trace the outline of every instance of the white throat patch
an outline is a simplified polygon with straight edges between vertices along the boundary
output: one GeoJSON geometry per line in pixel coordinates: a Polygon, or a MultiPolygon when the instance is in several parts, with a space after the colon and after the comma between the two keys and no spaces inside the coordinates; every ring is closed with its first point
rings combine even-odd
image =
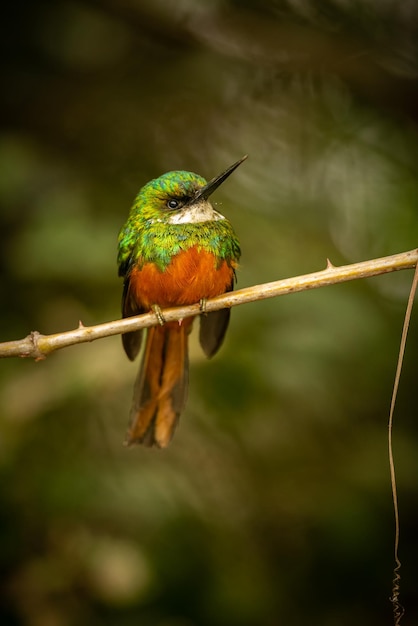
{"type": "Polygon", "coordinates": [[[225,217],[214,209],[210,202],[206,200],[202,200],[193,204],[192,204],[174,212],[170,215],[166,221],[169,223],[174,224],[199,223],[202,222],[223,220],[225,217]]]}

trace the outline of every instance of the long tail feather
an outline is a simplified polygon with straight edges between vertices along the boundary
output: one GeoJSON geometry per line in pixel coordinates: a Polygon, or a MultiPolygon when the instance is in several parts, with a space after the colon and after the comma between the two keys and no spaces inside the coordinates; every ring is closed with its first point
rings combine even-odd
{"type": "Polygon", "coordinates": [[[184,407],[187,395],[188,385],[188,336],[192,325],[185,320],[181,326],[178,322],[168,323],[161,327],[154,327],[149,329],[141,364],[135,384],[126,444],[142,443],[149,446],[166,447],[170,443],[181,412],[184,407]]]}

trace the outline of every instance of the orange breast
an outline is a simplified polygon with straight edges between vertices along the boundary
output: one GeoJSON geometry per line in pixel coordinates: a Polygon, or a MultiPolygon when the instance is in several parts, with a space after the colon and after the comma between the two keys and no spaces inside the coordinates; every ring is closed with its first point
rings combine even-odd
{"type": "Polygon", "coordinates": [[[233,278],[233,268],[237,266],[235,262],[228,265],[225,260],[219,265],[213,254],[193,247],[176,255],[164,271],[160,271],[154,263],[147,263],[141,268],[134,268],[130,275],[130,295],[141,308],[149,309],[156,304],[162,307],[185,305],[197,303],[202,299],[207,299],[223,293],[230,288],[233,278]]]}

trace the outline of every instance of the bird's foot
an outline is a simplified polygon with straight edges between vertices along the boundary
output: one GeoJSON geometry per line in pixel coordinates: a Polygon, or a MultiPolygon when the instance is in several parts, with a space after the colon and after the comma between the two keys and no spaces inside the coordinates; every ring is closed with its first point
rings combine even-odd
{"type": "Polygon", "coordinates": [[[159,305],[156,305],[156,304],[151,307],[157,319],[159,324],[162,326],[165,324],[165,319],[159,306],[159,305]]]}
{"type": "Polygon", "coordinates": [[[206,314],[206,307],[207,299],[205,298],[201,298],[199,301],[199,307],[202,314],[206,314]]]}

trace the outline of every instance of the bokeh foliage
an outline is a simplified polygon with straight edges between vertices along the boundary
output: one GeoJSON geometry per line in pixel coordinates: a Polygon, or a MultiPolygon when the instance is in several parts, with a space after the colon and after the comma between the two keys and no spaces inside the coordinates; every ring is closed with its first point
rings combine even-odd
{"type": "MultiPolygon", "coordinates": [[[[190,399],[171,447],[163,452],[122,446],[136,366],[126,362],[118,337],[64,350],[43,362],[3,361],[0,371],[0,561],[3,604],[0,615],[2,625],[55,626],[90,625],[210,626],[390,624],[393,521],[387,455],[387,414],[411,272],[392,275],[235,308],[226,346],[212,362],[205,361],[193,339],[190,399]]],[[[121,285],[116,276],[116,236],[140,185],[169,169],[189,169],[210,178],[247,152],[251,156],[214,197],[239,233],[243,250],[239,287],[321,269],[328,258],[339,265],[417,247],[418,12],[415,3],[373,0],[280,1],[130,0],[59,0],[55,2],[12,2],[3,21],[0,162],[1,341],[23,337],[32,329],[48,334],[119,317],[121,285]]],[[[416,351],[418,328],[415,315],[411,328],[395,423],[395,444],[401,512],[402,599],[407,608],[406,624],[418,620],[418,559],[416,351]]]]}

